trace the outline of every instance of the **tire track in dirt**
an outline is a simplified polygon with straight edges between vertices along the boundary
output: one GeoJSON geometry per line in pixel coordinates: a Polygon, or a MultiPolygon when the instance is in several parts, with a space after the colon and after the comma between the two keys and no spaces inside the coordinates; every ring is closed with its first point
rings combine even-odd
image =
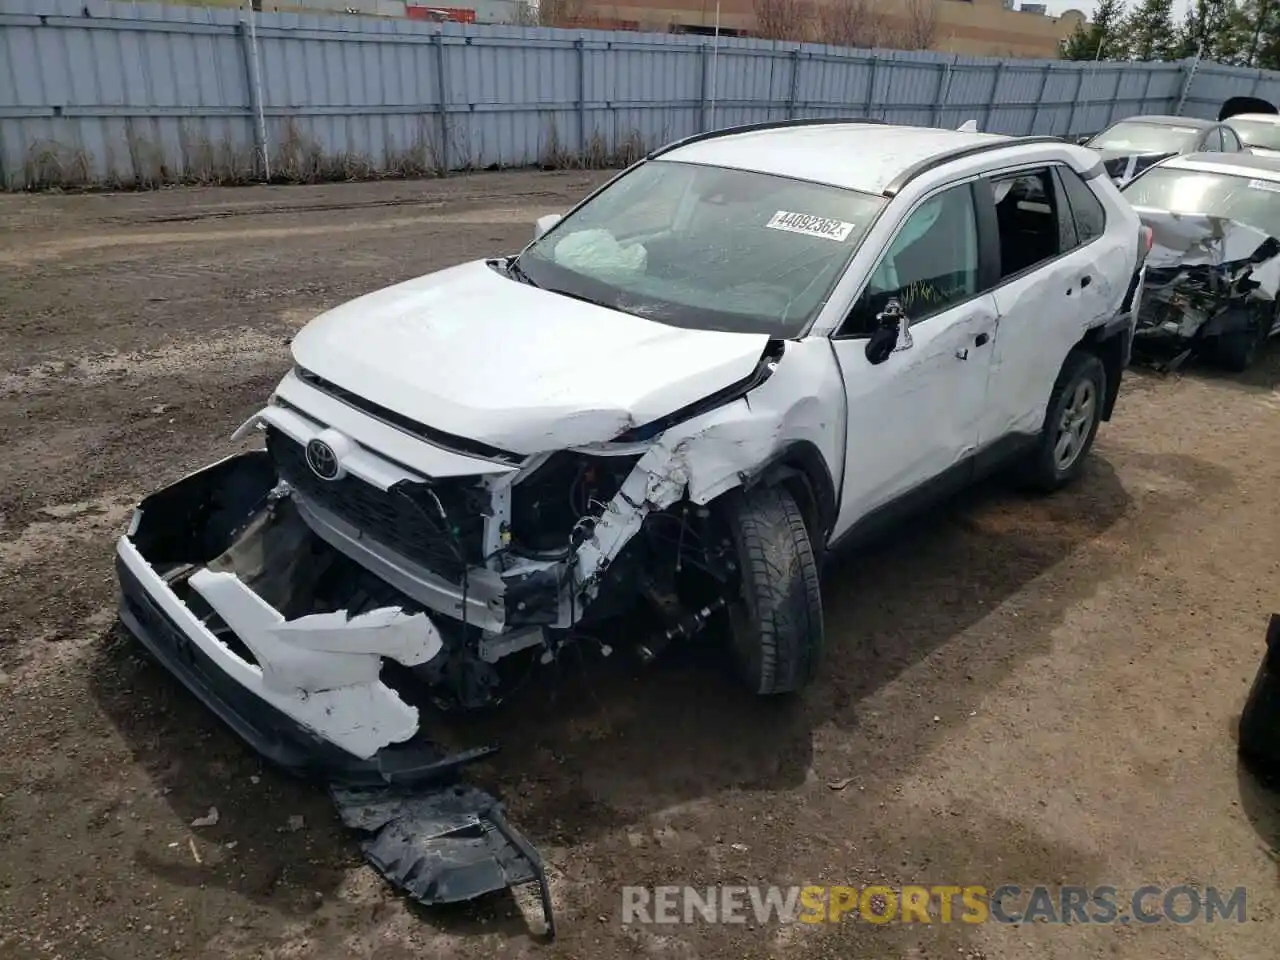
{"type": "Polygon", "coordinates": [[[346,234],[375,233],[420,226],[433,226],[532,223],[540,216],[555,211],[553,207],[514,207],[392,218],[370,221],[260,227],[232,230],[217,229],[184,231],[103,233],[70,237],[0,250],[0,266],[20,268],[47,261],[100,250],[124,247],[154,247],[291,240],[311,236],[329,237],[346,234]]]}
{"type": "Polygon", "coordinates": [[[150,379],[190,373],[197,379],[219,379],[235,370],[270,365],[279,366],[288,360],[288,347],[286,339],[258,330],[246,328],[209,339],[172,342],[160,348],[123,353],[98,353],[71,358],[50,360],[0,376],[0,397],[101,386],[106,383],[140,383],[150,379]]]}

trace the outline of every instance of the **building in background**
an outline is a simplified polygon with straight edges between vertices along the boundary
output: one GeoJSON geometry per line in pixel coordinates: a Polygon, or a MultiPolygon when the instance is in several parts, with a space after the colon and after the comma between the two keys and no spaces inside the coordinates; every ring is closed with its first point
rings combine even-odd
{"type": "MultiPolygon", "coordinates": [[[[1015,10],[1011,0],[720,0],[720,26],[722,34],[803,36],[807,40],[857,46],[924,48],[970,55],[1057,58],[1061,43],[1085,17],[1079,10],[1070,10],[1059,17],[1047,16],[1044,3],[1026,4],[1015,10]],[[761,24],[763,18],[781,21],[788,18],[808,21],[802,31],[761,24]],[[868,39],[853,43],[862,33],[868,39]],[[894,36],[910,38],[897,43],[894,36]]],[[[715,29],[716,0],[557,0],[575,9],[574,22],[581,25],[629,29],[707,33],[715,29]]]]}
{"type": "MultiPolygon", "coordinates": [[[[1016,0],[719,0],[719,23],[721,35],[764,36],[866,48],[926,49],[980,56],[1057,59],[1061,44],[1086,17],[1076,9],[1057,17],[1048,16],[1045,3],[1020,3],[1016,0]]],[[[716,26],[716,0],[448,0],[448,5],[420,0],[265,0],[259,9],[285,11],[344,12],[446,22],[490,24],[539,23],[546,26],[710,34],[716,26]]]]}

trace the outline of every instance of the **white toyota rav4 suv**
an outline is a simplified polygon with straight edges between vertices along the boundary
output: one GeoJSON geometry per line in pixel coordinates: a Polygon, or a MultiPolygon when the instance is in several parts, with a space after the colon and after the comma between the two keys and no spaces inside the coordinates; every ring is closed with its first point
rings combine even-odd
{"type": "Polygon", "coordinates": [[[239,435],[261,430],[265,448],[225,459],[145,499],[117,548],[124,622],[165,665],[258,748],[285,765],[354,772],[416,739],[420,702],[475,706],[501,697],[508,674],[524,675],[586,637],[606,651],[644,619],[618,619],[641,604],[655,625],[636,642],[643,660],[703,629],[720,636],[747,685],[764,695],[797,690],[814,676],[824,642],[818,567],[822,553],[1001,464],[1015,467],[1030,485],[1049,491],[1077,477],[1100,421],[1109,419],[1129,354],[1148,236],[1091,151],[1055,138],[1019,138],[854,121],[769,123],[694,136],[657,151],[594,192],[563,217],[540,220],[537,238],[520,254],[464,264],[371,293],[319,316],[293,340],[294,367],[239,435]]]}

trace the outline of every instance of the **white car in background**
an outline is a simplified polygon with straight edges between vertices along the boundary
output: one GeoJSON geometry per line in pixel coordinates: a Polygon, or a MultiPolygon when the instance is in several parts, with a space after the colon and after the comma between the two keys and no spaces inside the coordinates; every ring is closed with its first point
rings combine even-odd
{"type": "Polygon", "coordinates": [[[1174,369],[1192,356],[1201,355],[1232,371],[1241,372],[1253,365],[1266,341],[1280,331],[1280,157],[1247,154],[1199,154],[1170,158],[1144,172],[1124,187],[1123,194],[1153,234],[1153,246],[1147,261],[1147,280],[1136,332],[1137,344],[1166,370],[1174,369]]]}
{"type": "Polygon", "coordinates": [[[1237,134],[1224,122],[1196,118],[1167,115],[1140,115],[1120,120],[1094,136],[1083,139],[1082,144],[1099,153],[1109,176],[1120,187],[1144,170],[1168,157],[1199,152],[1240,152],[1243,148],[1237,134]]]}
{"type": "Polygon", "coordinates": [[[1247,151],[1263,156],[1280,158],[1280,115],[1274,114],[1253,113],[1233,115],[1225,122],[1236,132],[1247,151]]]}

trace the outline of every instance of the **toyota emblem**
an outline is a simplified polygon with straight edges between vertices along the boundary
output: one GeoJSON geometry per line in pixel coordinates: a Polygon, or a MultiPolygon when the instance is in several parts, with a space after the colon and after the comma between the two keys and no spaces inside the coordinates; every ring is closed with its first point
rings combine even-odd
{"type": "Polygon", "coordinates": [[[337,457],[333,449],[324,441],[317,439],[313,439],[306,445],[306,459],[310,469],[320,478],[329,482],[336,479],[339,473],[339,465],[337,457]]]}

